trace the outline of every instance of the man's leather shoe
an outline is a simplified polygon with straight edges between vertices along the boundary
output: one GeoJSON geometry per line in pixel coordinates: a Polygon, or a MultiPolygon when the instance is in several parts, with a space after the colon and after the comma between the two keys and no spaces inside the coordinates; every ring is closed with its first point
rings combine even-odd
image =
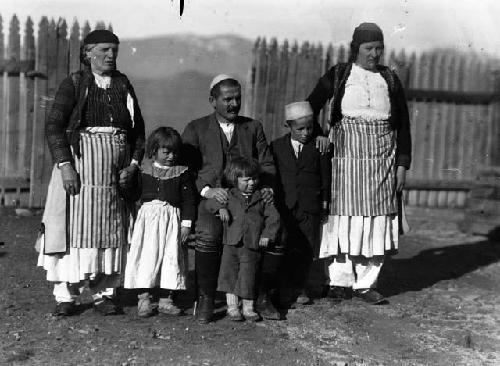
{"type": "Polygon", "coordinates": [[[356,289],[358,290],[354,290],[353,295],[357,298],[363,301],[373,305],[385,303],[387,303],[387,301],[383,295],[382,295],[374,289],[356,289]]]}

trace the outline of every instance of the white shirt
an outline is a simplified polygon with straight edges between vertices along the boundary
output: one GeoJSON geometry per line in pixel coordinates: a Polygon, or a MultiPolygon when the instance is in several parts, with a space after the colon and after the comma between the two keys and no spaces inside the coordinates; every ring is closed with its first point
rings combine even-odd
{"type": "Polygon", "coordinates": [[[344,95],[341,104],[342,114],[349,117],[361,117],[370,119],[385,120],[389,118],[390,114],[390,103],[387,83],[380,73],[366,70],[359,66],[353,64],[351,72],[346,82],[344,95]]]}
{"type": "Polygon", "coordinates": [[[300,142],[291,138],[291,143],[294,150],[295,155],[298,159],[298,156],[301,151],[303,147],[303,144],[300,142]]]}
{"type": "Polygon", "coordinates": [[[228,122],[222,122],[218,121],[221,128],[226,137],[228,142],[230,142],[234,131],[234,123],[228,122]]]}

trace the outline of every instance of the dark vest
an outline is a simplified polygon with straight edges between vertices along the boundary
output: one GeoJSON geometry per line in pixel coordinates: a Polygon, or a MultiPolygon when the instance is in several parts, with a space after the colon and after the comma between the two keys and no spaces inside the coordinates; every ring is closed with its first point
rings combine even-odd
{"type": "Polygon", "coordinates": [[[83,117],[82,126],[84,127],[103,126],[101,127],[110,126],[117,127],[128,131],[132,126],[131,116],[127,108],[127,96],[126,89],[117,87],[116,83],[111,82],[111,88],[105,89],[100,88],[92,82],[89,87],[87,100],[85,110],[83,117]]]}

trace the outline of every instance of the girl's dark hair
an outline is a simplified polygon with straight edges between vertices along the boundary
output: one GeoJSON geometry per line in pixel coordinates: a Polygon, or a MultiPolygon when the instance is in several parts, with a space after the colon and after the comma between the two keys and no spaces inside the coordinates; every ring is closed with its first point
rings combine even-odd
{"type": "Polygon", "coordinates": [[[224,171],[225,184],[230,187],[237,187],[237,182],[239,177],[257,177],[260,172],[260,168],[258,163],[255,159],[251,159],[244,157],[236,157],[229,162],[224,171]]]}
{"type": "Polygon", "coordinates": [[[170,127],[159,127],[152,132],[149,136],[147,140],[146,147],[146,156],[149,158],[153,158],[159,148],[167,148],[179,154],[182,145],[182,141],[178,132],[174,129],[170,127]]]}

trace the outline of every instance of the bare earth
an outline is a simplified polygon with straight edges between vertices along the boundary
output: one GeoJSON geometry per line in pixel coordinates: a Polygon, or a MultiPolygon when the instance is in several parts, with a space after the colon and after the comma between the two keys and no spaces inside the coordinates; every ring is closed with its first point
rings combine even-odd
{"type": "MultiPolygon", "coordinates": [[[[413,231],[401,239],[400,253],[386,261],[379,285],[381,292],[389,296],[390,305],[371,306],[352,299],[336,306],[325,299],[315,299],[314,304],[291,310],[286,322],[266,321],[258,324],[232,323],[223,318],[209,325],[198,325],[190,315],[174,318],[159,316],[147,319],[137,318],[133,292],[122,291],[120,296],[125,305],[125,315],[102,317],[89,308],[72,318],[56,318],[50,315],[54,305],[51,286],[45,279],[45,272],[36,266],[36,254],[33,245],[41,216],[19,217],[7,209],[0,212],[0,240],[6,243],[0,250],[0,363],[14,365],[50,364],[55,365],[140,365],[153,364],[176,365],[458,365],[500,365],[500,243],[460,233],[456,227],[463,214],[458,210],[411,208],[407,211],[413,231]]],[[[188,313],[192,312],[192,294],[188,293],[182,299],[188,313]]],[[[220,315],[224,314],[221,302],[220,315]]]]}

